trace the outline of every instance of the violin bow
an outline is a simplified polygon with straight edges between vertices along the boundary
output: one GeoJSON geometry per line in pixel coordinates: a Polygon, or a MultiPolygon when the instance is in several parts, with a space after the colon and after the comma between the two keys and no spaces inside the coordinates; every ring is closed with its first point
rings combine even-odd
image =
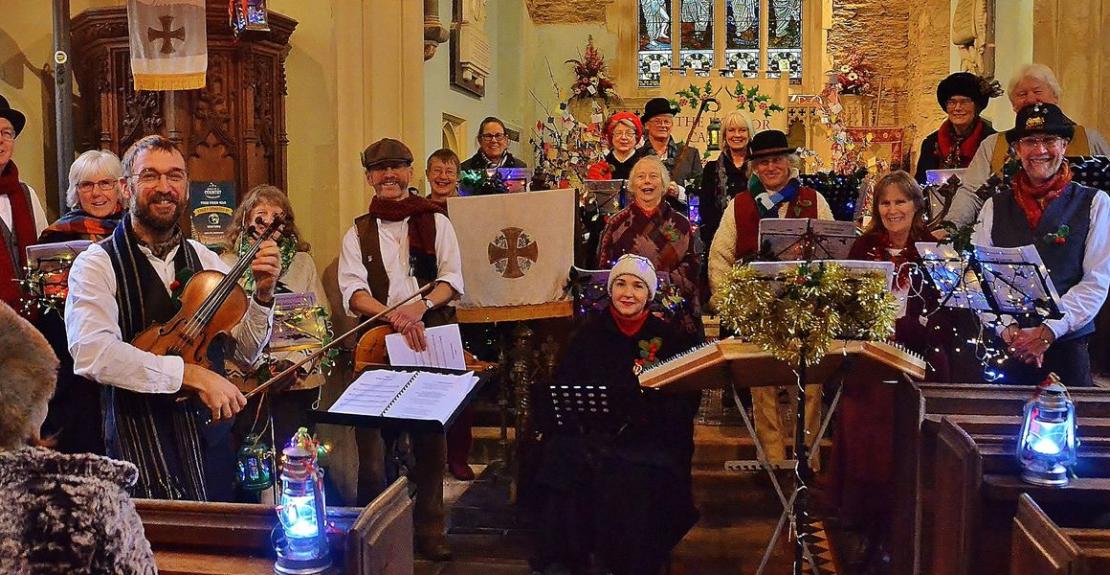
{"type": "Polygon", "coordinates": [[[383,310],[377,314],[365,320],[345,333],[335,338],[330,342],[264,382],[254,389],[244,395],[248,399],[266,390],[277,382],[286,377],[305,364],[316,359],[340,343],[346,338],[400,307],[429,292],[434,288],[436,282],[432,281],[424,285],[414,293],[403,300],[383,310]]]}

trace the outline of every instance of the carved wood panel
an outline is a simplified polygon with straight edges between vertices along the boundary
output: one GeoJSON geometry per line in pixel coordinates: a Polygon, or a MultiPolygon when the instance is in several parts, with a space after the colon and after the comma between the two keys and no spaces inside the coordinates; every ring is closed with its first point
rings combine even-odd
{"type": "Polygon", "coordinates": [[[86,10],[72,20],[72,52],[81,105],[75,141],[79,152],[90,149],[107,149],[121,156],[134,141],[148,134],[162,134],[177,142],[185,155],[191,180],[234,180],[239,198],[253,186],[265,183],[285,189],[287,178],[285,104],[286,88],[284,66],[295,21],[272,11],[269,15],[270,32],[246,32],[236,40],[228,24],[226,0],[207,1],[208,66],[207,83],[203,89],[171,92],[134,91],[130,67],[126,10],[124,6],[86,10]]]}

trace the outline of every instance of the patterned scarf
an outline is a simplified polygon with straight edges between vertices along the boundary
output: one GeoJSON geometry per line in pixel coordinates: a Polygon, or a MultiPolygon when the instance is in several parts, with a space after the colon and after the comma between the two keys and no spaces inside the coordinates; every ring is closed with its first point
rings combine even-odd
{"type": "Polygon", "coordinates": [[[800,181],[792,169],[791,176],[787,184],[777,192],[768,192],[755,174],[750,177],[748,189],[754,199],[761,219],[767,217],[777,217],[779,207],[784,203],[792,201],[797,195],[801,185],[800,181]]]}
{"type": "Polygon", "coordinates": [[[67,213],[45,229],[39,236],[39,243],[68,241],[81,239],[94,241],[98,241],[109,236],[118,225],[122,217],[123,213],[122,208],[103,218],[93,216],[79,209],[74,209],[67,213]]]}
{"type": "Polygon", "coordinates": [[[0,196],[5,196],[9,198],[12,214],[12,229],[8,230],[12,235],[10,239],[0,232],[0,300],[17,310],[22,309],[21,300],[21,291],[14,279],[22,277],[22,269],[27,246],[35,243],[35,230],[34,217],[27,192],[20,182],[17,167],[13,161],[9,161],[0,174],[0,196]]]}
{"type": "Polygon", "coordinates": [[[983,138],[985,125],[981,118],[975,118],[974,126],[966,136],[959,136],[950,121],[945,120],[938,131],[937,143],[934,152],[942,168],[948,169],[965,168],[970,164],[983,138]]]}
{"type": "Polygon", "coordinates": [[[411,191],[405,198],[398,200],[386,200],[377,195],[372,199],[369,208],[370,216],[387,221],[396,222],[409,218],[408,234],[411,252],[416,253],[435,256],[435,213],[446,214],[444,209],[437,204],[415,194],[411,191]]]}
{"type": "Polygon", "coordinates": [[[1039,185],[1033,184],[1024,169],[1020,170],[1012,180],[1012,186],[1016,202],[1025,214],[1031,229],[1035,230],[1038,226],[1046,206],[1052,201],[1061,195],[1063,191],[1071,181],[1072,177],[1070,165],[1067,161],[1063,161],[1059,170],[1051,179],[1039,185]]]}

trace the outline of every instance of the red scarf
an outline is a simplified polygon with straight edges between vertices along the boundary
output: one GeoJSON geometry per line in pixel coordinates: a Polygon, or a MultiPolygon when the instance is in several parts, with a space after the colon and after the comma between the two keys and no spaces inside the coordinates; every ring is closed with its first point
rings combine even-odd
{"type": "Polygon", "coordinates": [[[372,199],[369,208],[369,215],[382,220],[395,222],[409,218],[408,233],[411,251],[434,256],[435,252],[435,213],[446,214],[445,209],[432,201],[410,193],[405,198],[398,200],[386,200],[377,195],[372,199]]]}
{"type": "Polygon", "coordinates": [[[21,310],[21,291],[14,279],[22,277],[22,270],[27,246],[36,242],[36,234],[33,211],[27,196],[20,183],[17,167],[14,162],[10,161],[0,174],[0,196],[7,196],[10,200],[12,215],[12,230],[16,245],[16,253],[12,254],[5,246],[0,246],[0,299],[16,310],[21,310]]]}
{"type": "Polygon", "coordinates": [[[1052,201],[1061,195],[1063,191],[1071,181],[1072,175],[1069,162],[1063,161],[1060,169],[1053,177],[1043,184],[1035,185],[1030,181],[1024,169],[1018,171],[1012,180],[1012,186],[1016,202],[1025,214],[1031,229],[1035,230],[1038,226],[1046,206],[1052,201]]]}
{"type": "Polygon", "coordinates": [[[961,138],[947,119],[943,122],[937,134],[937,142],[935,153],[939,163],[944,168],[965,168],[969,166],[982,139],[985,124],[980,118],[976,118],[971,132],[966,136],[961,138]]]}
{"type": "Polygon", "coordinates": [[[40,243],[58,242],[85,239],[93,241],[98,241],[111,235],[123,215],[123,210],[122,208],[103,218],[95,217],[79,209],[72,210],[44,229],[39,238],[40,243]]]}
{"type": "Polygon", "coordinates": [[[609,308],[612,317],[617,327],[625,336],[632,337],[641,330],[648,316],[648,311],[646,308],[639,314],[632,318],[626,318],[618,313],[615,306],[611,304],[609,308]]]}

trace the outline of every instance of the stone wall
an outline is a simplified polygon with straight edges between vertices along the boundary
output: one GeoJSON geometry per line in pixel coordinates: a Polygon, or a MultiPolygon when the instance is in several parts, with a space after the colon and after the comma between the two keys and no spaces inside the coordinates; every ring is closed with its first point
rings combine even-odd
{"type": "Polygon", "coordinates": [[[607,6],[616,0],[527,0],[528,11],[533,21],[537,24],[604,23],[606,19],[605,13],[607,6]]]}
{"type": "Polygon", "coordinates": [[[936,88],[940,81],[948,75],[950,70],[950,31],[949,0],[916,0],[910,4],[908,39],[911,55],[907,68],[907,90],[903,120],[912,137],[912,160],[916,166],[920,142],[943,122],[945,116],[936,99],[936,88]]]}
{"type": "Polygon", "coordinates": [[[846,0],[833,2],[832,27],[829,32],[828,47],[834,66],[839,66],[854,51],[860,52],[874,67],[881,80],[883,92],[877,99],[879,126],[903,125],[906,112],[905,105],[908,87],[908,54],[912,53],[908,39],[909,31],[910,5],[914,0],[846,0]]]}

